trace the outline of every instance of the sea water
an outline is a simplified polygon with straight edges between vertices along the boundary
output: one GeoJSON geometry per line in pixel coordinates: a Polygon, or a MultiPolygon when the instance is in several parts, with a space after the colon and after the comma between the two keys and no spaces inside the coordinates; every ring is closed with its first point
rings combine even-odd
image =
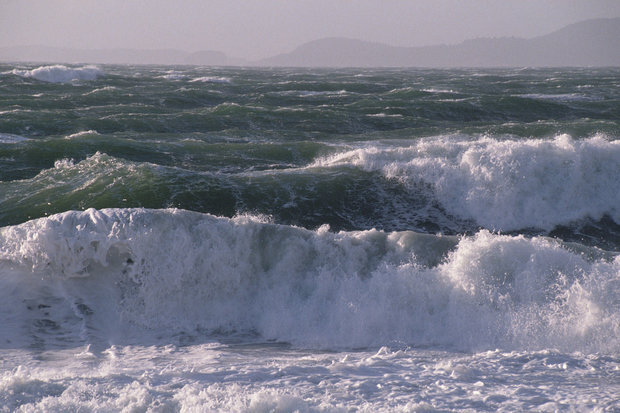
{"type": "Polygon", "coordinates": [[[0,411],[301,412],[450,411],[620,411],[620,70],[612,69],[321,70],[135,66],[5,65],[0,66],[0,411]]]}

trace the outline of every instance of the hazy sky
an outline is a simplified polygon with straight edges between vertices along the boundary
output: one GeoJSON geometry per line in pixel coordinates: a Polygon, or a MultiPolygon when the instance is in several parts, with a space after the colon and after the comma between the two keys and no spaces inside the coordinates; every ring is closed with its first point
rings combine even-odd
{"type": "Polygon", "coordinates": [[[174,48],[187,51],[206,50],[223,51],[230,56],[256,59],[290,51],[302,43],[324,37],[339,36],[374,41],[401,46],[416,46],[459,42],[468,38],[500,36],[532,37],[550,32],[571,23],[596,17],[620,17],[620,0],[0,0],[0,46],[40,45],[76,48],[174,48]]]}

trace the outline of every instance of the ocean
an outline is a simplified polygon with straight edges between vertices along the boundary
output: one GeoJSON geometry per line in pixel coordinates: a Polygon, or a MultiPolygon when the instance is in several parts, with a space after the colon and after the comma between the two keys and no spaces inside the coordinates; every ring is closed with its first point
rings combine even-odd
{"type": "Polygon", "coordinates": [[[620,411],[620,69],[279,69],[160,66],[0,64],[0,412],[239,412],[620,411]]]}

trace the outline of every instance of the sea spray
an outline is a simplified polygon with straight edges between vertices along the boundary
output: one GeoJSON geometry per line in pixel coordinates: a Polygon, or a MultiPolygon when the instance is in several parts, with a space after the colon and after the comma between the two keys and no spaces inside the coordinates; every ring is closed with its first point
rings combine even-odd
{"type": "Polygon", "coordinates": [[[0,79],[0,411],[224,411],[229,412],[444,411],[616,411],[620,392],[618,308],[620,233],[618,206],[619,72],[617,68],[415,69],[281,69],[103,65],[96,69],[81,65],[1,64],[0,79]]]}
{"type": "Polygon", "coordinates": [[[114,210],[69,212],[1,230],[3,272],[17,271],[35,289],[49,288],[48,283],[65,285],[62,306],[84,305],[93,314],[113,308],[108,325],[127,323],[168,335],[184,332],[254,332],[267,339],[288,342],[308,348],[367,347],[389,342],[418,346],[434,344],[462,350],[559,348],[569,351],[618,351],[619,312],[617,306],[617,288],[620,263],[618,257],[592,254],[591,259],[551,239],[496,235],[486,231],[461,239],[404,232],[365,231],[332,233],[323,229],[316,232],[257,221],[248,216],[229,219],[177,210],[114,210]],[[79,285],[116,293],[94,297],[79,285]],[[81,282],[83,278],[93,278],[92,284],[81,282]],[[100,301],[117,298],[114,304],[100,301]]]}
{"type": "Polygon", "coordinates": [[[550,230],[556,226],[588,218],[597,220],[607,214],[620,223],[620,180],[620,142],[598,135],[582,140],[575,140],[565,134],[551,139],[516,140],[509,138],[450,136],[422,139],[409,146],[370,145],[318,159],[313,165],[320,167],[350,166],[369,171],[379,171],[387,177],[401,181],[415,189],[422,184],[430,185],[434,195],[449,213],[468,219],[472,219],[484,228],[498,230],[517,230],[531,228],[550,230]]]}
{"type": "Polygon", "coordinates": [[[13,74],[27,78],[33,78],[41,81],[55,83],[64,83],[74,81],[91,81],[96,79],[104,74],[102,70],[95,66],[69,67],[62,65],[53,65],[49,66],[42,66],[31,70],[19,69],[14,69],[12,72],[13,74]]]}

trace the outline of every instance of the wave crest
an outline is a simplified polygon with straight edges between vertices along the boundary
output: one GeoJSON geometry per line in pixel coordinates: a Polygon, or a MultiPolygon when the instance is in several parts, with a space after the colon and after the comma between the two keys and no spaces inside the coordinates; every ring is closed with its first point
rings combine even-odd
{"type": "Polygon", "coordinates": [[[370,171],[379,171],[387,177],[400,180],[413,189],[423,184],[430,184],[437,199],[450,214],[466,219],[472,219],[487,229],[507,231],[528,228],[551,230],[556,226],[587,218],[598,220],[604,215],[610,215],[615,222],[620,222],[620,153],[620,140],[607,140],[602,134],[583,140],[572,139],[569,135],[559,135],[553,139],[505,140],[483,137],[473,141],[465,137],[449,137],[424,139],[408,147],[391,147],[373,146],[347,151],[317,160],[313,165],[322,167],[351,166],[370,171]]]}
{"type": "Polygon", "coordinates": [[[54,83],[65,83],[78,80],[79,81],[91,81],[104,74],[102,70],[95,66],[86,66],[73,68],[62,65],[51,65],[49,66],[43,66],[30,70],[23,70],[15,69],[11,72],[16,75],[28,78],[33,78],[42,81],[54,83]]]}
{"type": "MultiPolygon", "coordinates": [[[[378,346],[393,343],[412,345],[434,345],[477,350],[498,348],[521,349],[558,348],[571,351],[618,351],[620,347],[619,288],[620,258],[592,248],[581,251],[549,239],[502,236],[485,231],[462,239],[405,232],[364,231],[332,233],[323,228],[316,231],[267,223],[246,216],[228,219],[178,210],[113,210],[70,212],[0,230],[0,268],[5,286],[1,311],[18,318],[26,296],[57,294],[51,307],[64,305],[74,310],[83,324],[80,335],[105,334],[106,341],[125,325],[134,336],[139,331],[156,331],[159,337],[198,332],[254,332],[266,339],[285,341],[304,347],[325,348],[378,346]]],[[[56,323],[67,323],[66,310],[56,323]]],[[[22,310],[24,321],[33,311],[22,310]]]]}

